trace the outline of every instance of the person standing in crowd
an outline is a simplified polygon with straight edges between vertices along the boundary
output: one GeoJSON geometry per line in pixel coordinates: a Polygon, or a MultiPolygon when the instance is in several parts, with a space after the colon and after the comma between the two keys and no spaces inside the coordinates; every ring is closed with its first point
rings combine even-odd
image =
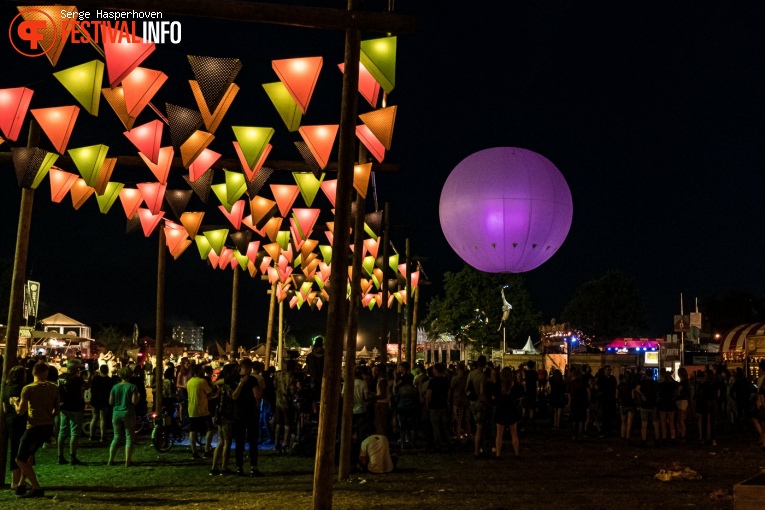
{"type": "Polygon", "coordinates": [[[420,405],[419,393],[413,383],[414,377],[411,373],[407,372],[402,375],[401,382],[396,391],[396,406],[397,416],[401,437],[401,448],[414,448],[416,441],[416,427],[419,415],[420,405]]]}
{"type": "Polygon", "coordinates": [[[612,374],[612,367],[609,365],[605,365],[601,374],[599,371],[597,383],[601,398],[602,422],[602,437],[610,437],[613,433],[613,428],[616,411],[616,393],[617,383],[616,379],[612,374]]]}
{"type": "Polygon", "coordinates": [[[677,383],[672,377],[671,372],[667,371],[661,371],[660,380],[657,391],[657,405],[661,427],[661,437],[662,445],[667,446],[670,442],[673,446],[676,441],[676,436],[675,417],[677,406],[676,402],[677,388],[677,383]]]}
{"type": "Polygon", "coordinates": [[[92,418],[90,424],[89,440],[93,441],[96,437],[96,423],[98,422],[100,434],[100,442],[104,443],[106,435],[107,424],[111,422],[111,408],[109,404],[109,396],[112,388],[116,383],[108,374],[108,365],[103,364],[94,373],[90,381],[92,418]]]}
{"type": "Polygon", "coordinates": [[[178,412],[179,421],[183,422],[184,418],[188,416],[186,411],[188,396],[186,386],[187,382],[192,376],[191,363],[188,357],[182,357],[179,368],[178,368],[175,381],[175,391],[179,403],[178,412]]]}
{"type": "Polygon", "coordinates": [[[624,444],[629,444],[636,407],[634,396],[633,373],[628,371],[626,373],[620,374],[616,392],[618,401],[621,421],[621,427],[620,436],[624,444]]]}
{"type": "Polygon", "coordinates": [[[561,420],[563,408],[566,403],[566,385],[560,370],[554,369],[548,383],[549,387],[549,392],[550,404],[553,411],[553,426],[556,430],[561,428],[561,420]]]}
{"type": "MultiPolygon", "coordinates": [[[[449,382],[446,376],[446,367],[440,363],[436,363],[433,367],[433,377],[429,380],[425,396],[425,404],[427,409],[432,430],[434,450],[438,451],[450,448],[448,436],[447,418],[448,408],[449,382]]],[[[385,433],[378,430],[376,433],[385,433]]]]}
{"type": "Polygon", "coordinates": [[[130,382],[132,370],[126,365],[119,370],[120,382],[113,387],[110,393],[109,403],[113,408],[112,419],[114,435],[109,451],[109,455],[107,465],[113,465],[116,453],[121,443],[125,443],[125,467],[131,467],[135,436],[136,414],[135,407],[140,400],[140,395],[136,386],[130,382]]]}
{"type": "Polygon", "coordinates": [[[496,458],[501,458],[501,453],[503,441],[504,431],[509,428],[511,436],[511,440],[515,457],[519,456],[519,440],[517,426],[521,418],[520,414],[519,401],[524,397],[524,390],[520,384],[516,382],[515,375],[510,367],[504,367],[500,373],[500,391],[498,396],[495,417],[496,429],[495,452],[496,458]]]}
{"type": "Polygon", "coordinates": [[[218,403],[216,414],[218,429],[218,442],[213,453],[212,467],[209,475],[223,475],[232,473],[228,467],[231,446],[233,439],[233,427],[235,416],[235,402],[233,398],[233,394],[235,387],[231,385],[232,377],[236,375],[238,371],[237,363],[227,363],[223,368],[214,384],[218,394],[218,403]]]}
{"type": "Polygon", "coordinates": [[[16,460],[22,475],[16,490],[16,494],[23,497],[44,497],[44,492],[37,479],[33,466],[33,457],[35,453],[53,434],[54,417],[60,413],[60,397],[58,388],[47,380],[49,372],[49,366],[43,362],[38,362],[32,369],[34,381],[22,389],[21,396],[15,405],[16,414],[20,416],[27,415],[27,427],[21,438],[16,460]],[[29,480],[32,487],[32,491],[27,491],[24,480],[29,480]]]}
{"type": "Polygon", "coordinates": [[[385,365],[381,364],[376,364],[372,370],[372,374],[375,381],[376,394],[372,396],[375,400],[374,407],[374,412],[375,434],[387,435],[390,416],[390,412],[389,383],[387,374],[385,369],[385,365]]]}
{"type": "Polygon", "coordinates": [[[209,410],[208,401],[208,397],[214,392],[204,377],[204,369],[202,365],[194,365],[192,368],[192,376],[186,383],[186,390],[188,401],[189,431],[189,436],[193,459],[198,459],[202,457],[197,453],[197,440],[198,434],[203,434],[206,436],[205,450],[204,457],[212,457],[211,441],[212,439],[212,422],[209,410]]]}
{"type": "Polygon", "coordinates": [[[345,388],[352,391],[351,397],[353,401],[352,410],[352,425],[353,433],[360,436],[362,427],[366,426],[367,414],[367,406],[370,399],[369,390],[368,386],[364,379],[362,367],[359,366],[354,369],[354,378],[353,383],[344,387],[344,397],[351,394],[345,392],[345,388]]]}
{"type": "Polygon", "coordinates": [[[79,437],[82,428],[85,406],[84,396],[85,382],[80,375],[81,363],[78,359],[72,358],[67,361],[67,371],[59,377],[58,385],[60,392],[60,426],[58,436],[58,463],[63,465],[67,464],[78,465],[84,464],[77,457],[77,452],[79,437]],[[68,437],[69,445],[70,461],[66,459],[64,455],[65,441],[68,437]]]}
{"type": "Polygon", "coordinates": [[[15,404],[20,399],[22,390],[26,382],[26,371],[24,367],[20,366],[11,367],[11,369],[3,387],[2,402],[5,411],[7,438],[10,440],[8,453],[9,463],[9,469],[11,472],[11,480],[10,489],[14,492],[18,488],[22,475],[18,465],[15,461],[16,454],[18,451],[20,442],[26,428],[27,420],[26,415],[18,415],[15,410],[15,404]]]}
{"type": "Polygon", "coordinates": [[[685,443],[687,427],[686,429],[687,414],[691,397],[691,390],[687,371],[684,367],[680,367],[678,371],[679,382],[677,385],[676,404],[677,410],[677,427],[679,439],[681,443],[685,443]]]}
{"type": "Polygon", "coordinates": [[[474,458],[479,459],[482,453],[483,430],[488,420],[488,407],[487,396],[485,391],[486,379],[486,375],[484,371],[486,367],[486,357],[481,354],[476,361],[472,369],[468,375],[466,385],[466,391],[470,404],[470,408],[476,428],[474,440],[474,458]]]}
{"type": "Polygon", "coordinates": [[[275,433],[275,450],[278,452],[290,453],[292,446],[292,434],[295,429],[295,419],[296,413],[294,404],[294,400],[297,393],[297,387],[293,372],[295,368],[295,364],[294,360],[288,360],[286,364],[286,368],[275,373],[275,406],[274,411],[275,433]]]}
{"type": "Polygon", "coordinates": [[[584,426],[586,421],[588,408],[588,389],[584,378],[581,376],[579,367],[571,366],[569,374],[570,378],[568,386],[568,404],[573,428],[572,433],[572,440],[578,440],[584,433],[584,426]]]}
{"type": "Polygon", "coordinates": [[[259,401],[261,397],[261,389],[258,384],[256,377],[252,375],[253,367],[253,361],[248,358],[243,358],[240,362],[240,372],[225,382],[235,388],[232,397],[235,401],[234,435],[236,444],[235,449],[235,456],[237,467],[236,476],[244,476],[244,456],[245,442],[247,442],[251,469],[250,476],[255,477],[263,476],[258,467],[259,407],[259,401]]]}
{"type": "Polygon", "coordinates": [[[524,371],[524,396],[522,400],[523,413],[524,413],[525,428],[533,429],[535,425],[534,417],[537,404],[537,391],[539,374],[535,368],[535,361],[529,360],[526,365],[528,367],[524,371]]]}
{"type": "Polygon", "coordinates": [[[637,384],[635,388],[636,401],[639,403],[641,418],[641,447],[647,447],[647,433],[649,424],[653,423],[654,435],[656,445],[659,445],[660,438],[659,423],[657,413],[657,401],[658,383],[652,379],[652,369],[646,369],[642,379],[637,384]]]}
{"type": "Polygon", "coordinates": [[[311,391],[312,407],[312,411],[314,415],[318,415],[318,404],[320,399],[323,375],[324,367],[324,356],[323,337],[319,336],[315,338],[313,347],[311,351],[306,357],[306,368],[309,378],[309,386],[311,391]]]}

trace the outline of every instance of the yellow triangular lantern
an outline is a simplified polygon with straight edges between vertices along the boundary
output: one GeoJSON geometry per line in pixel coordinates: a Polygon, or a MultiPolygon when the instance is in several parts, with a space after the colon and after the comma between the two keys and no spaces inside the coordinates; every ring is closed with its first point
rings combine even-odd
{"type": "Polygon", "coordinates": [[[390,150],[397,109],[397,106],[392,106],[359,115],[359,117],[377,139],[384,146],[386,150],[390,150]]]}
{"type": "Polygon", "coordinates": [[[202,235],[195,235],[194,239],[197,245],[202,260],[206,260],[212,249],[212,248],[206,236],[202,235]]]}
{"type": "Polygon", "coordinates": [[[108,151],[108,147],[102,144],[73,149],[68,150],[69,155],[88,186],[95,187],[98,181],[99,175],[108,151]]]}
{"type": "Polygon", "coordinates": [[[225,177],[226,195],[228,203],[232,203],[236,201],[244,194],[247,189],[245,178],[244,174],[230,171],[224,171],[225,177]]]}
{"type": "Polygon", "coordinates": [[[218,230],[207,231],[202,234],[207,238],[212,250],[217,254],[220,255],[224,246],[229,233],[228,229],[220,229],[218,230]]]}
{"type": "Polygon", "coordinates": [[[118,197],[120,192],[124,186],[124,184],[115,182],[109,182],[106,186],[104,192],[96,197],[101,213],[106,214],[110,209],[118,197]]]}
{"type": "Polygon", "coordinates": [[[231,126],[249,168],[253,168],[259,160],[263,151],[264,151],[275,131],[273,128],[265,127],[231,126]]]}
{"type": "Polygon", "coordinates": [[[397,43],[397,37],[390,37],[361,41],[360,62],[366,67],[369,72],[382,87],[386,93],[390,93],[395,86],[396,49],[397,43]]]}
{"type": "Polygon", "coordinates": [[[311,173],[303,173],[293,172],[293,176],[299,188],[304,201],[309,208],[312,204],[320,188],[326,174],[322,173],[320,178],[318,179],[311,173]]]}
{"type": "Polygon", "coordinates": [[[100,92],[104,70],[104,64],[98,60],[93,61],[60,71],[53,74],[81,105],[92,115],[97,116],[100,102],[100,92]]]}
{"type": "Polygon", "coordinates": [[[290,94],[285,85],[280,81],[276,82],[263,84],[265,90],[287,128],[291,132],[298,131],[302,117],[301,110],[290,94]]]}
{"type": "Polygon", "coordinates": [[[372,163],[365,163],[367,164],[355,165],[354,168],[354,177],[353,184],[355,189],[362,197],[366,198],[370,175],[371,173],[372,163]]]}

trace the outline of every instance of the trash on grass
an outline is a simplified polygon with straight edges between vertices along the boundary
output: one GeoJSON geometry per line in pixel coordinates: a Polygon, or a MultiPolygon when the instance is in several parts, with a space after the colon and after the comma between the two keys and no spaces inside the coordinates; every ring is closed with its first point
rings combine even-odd
{"type": "Polygon", "coordinates": [[[700,474],[694,470],[688,467],[681,470],[661,470],[653,477],[664,482],[672,480],[699,480],[702,478],[700,474]]]}

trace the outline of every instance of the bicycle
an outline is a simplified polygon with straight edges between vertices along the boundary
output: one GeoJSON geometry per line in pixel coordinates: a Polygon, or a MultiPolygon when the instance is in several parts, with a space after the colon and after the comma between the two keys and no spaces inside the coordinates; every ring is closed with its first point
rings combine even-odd
{"type": "Polygon", "coordinates": [[[161,453],[169,451],[176,443],[180,443],[184,441],[185,435],[177,419],[178,403],[174,403],[171,409],[165,406],[161,409],[159,414],[155,412],[148,415],[153,425],[152,432],[152,444],[157,451],[161,453]]]}

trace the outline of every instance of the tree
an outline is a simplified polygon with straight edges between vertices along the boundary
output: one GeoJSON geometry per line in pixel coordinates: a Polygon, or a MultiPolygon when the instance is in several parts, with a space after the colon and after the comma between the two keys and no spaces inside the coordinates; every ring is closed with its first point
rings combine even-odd
{"type": "Polygon", "coordinates": [[[744,290],[730,290],[723,293],[699,298],[700,310],[709,321],[713,332],[722,333],[742,324],[765,322],[765,298],[744,290]]]}
{"type": "Polygon", "coordinates": [[[431,299],[428,308],[428,313],[423,322],[426,329],[432,336],[451,335],[458,341],[471,341],[480,352],[492,346],[499,346],[502,339],[502,321],[503,303],[501,294],[504,287],[505,298],[513,307],[504,326],[508,344],[518,343],[522,344],[528,336],[537,332],[541,319],[541,313],[535,311],[523,278],[516,274],[497,274],[481,272],[465,264],[463,269],[457,273],[447,272],[444,276],[444,296],[431,299]]]}
{"type": "Polygon", "coordinates": [[[647,326],[647,320],[643,299],[637,286],[633,280],[619,271],[612,271],[599,278],[585,282],[566,305],[562,314],[562,319],[570,323],[573,328],[582,330],[589,337],[605,341],[620,337],[638,337],[647,326]]]}
{"type": "Polygon", "coordinates": [[[124,355],[130,346],[132,334],[128,334],[117,326],[111,325],[105,326],[99,324],[99,327],[94,337],[105,347],[106,351],[112,351],[116,356],[120,357],[124,355]]]}

